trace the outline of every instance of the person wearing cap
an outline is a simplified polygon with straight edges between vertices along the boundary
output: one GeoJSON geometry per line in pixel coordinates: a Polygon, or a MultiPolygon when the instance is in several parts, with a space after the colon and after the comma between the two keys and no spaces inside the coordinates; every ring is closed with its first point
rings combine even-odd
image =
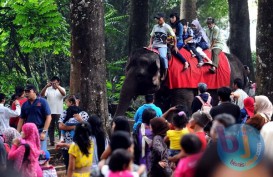
{"type": "Polygon", "coordinates": [[[218,26],[215,25],[215,23],[214,18],[210,17],[208,18],[207,19],[207,25],[209,29],[208,28],[207,35],[208,37],[210,42],[210,46],[209,49],[210,49],[212,53],[212,57],[211,59],[213,63],[213,66],[208,70],[212,73],[215,73],[219,63],[219,58],[218,56],[223,49],[224,47],[224,42],[222,39],[221,32],[218,26]]]}
{"type": "Polygon", "coordinates": [[[162,77],[161,76],[161,80],[165,80],[167,73],[168,68],[167,49],[167,39],[168,35],[173,36],[174,40],[174,48],[175,52],[178,52],[176,35],[170,25],[166,24],[164,20],[164,15],[163,13],[159,13],[155,16],[154,17],[157,22],[156,26],[155,24],[152,31],[150,35],[151,36],[150,41],[148,48],[152,48],[157,49],[161,58],[163,59],[164,63],[164,67],[165,71],[162,77]]]}
{"type": "Polygon", "coordinates": [[[16,109],[14,110],[12,110],[4,106],[6,100],[5,99],[5,94],[1,93],[0,94],[0,136],[2,136],[4,131],[10,127],[9,122],[9,121],[11,117],[15,117],[19,116],[21,112],[21,108],[20,104],[18,100],[15,100],[14,102],[16,109]]]}
{"type": "Polygon", "coordinates": [[[212,104],[212,98],[208,92],[207,91],[207,84],[205,83],[199,83],[198,86],[198,96],[195,97],[192,103],[191,109],[192,113],[193,113],[201,109],[203,104],[201,104],[203,103],[199,100],[202,99],[204,103],[210,102],[208,103],[211,104],[212,104]]]}
{"type": "Polygon", "coordinates": [[[44,150],[44,152],[43,150],[39,157],[39,164],[41,168],[43,173],[43,177],[57,177],[57,173],[55,167],[49,164],[50,158],[50,154],[48,150],[44,150]]]}
{"type": "Polygon", "coordinates": [[[50,81],[51,82],[48,82],[46,86],[42,89],[41,94],[42,97],[46,97],[47,100],[51,111],[52,120],[50,124],[48,132],[50,141],[50,145],[53,146],[55,145],[54,140],[54,136],[55,128],[56,126],[58,130],[58,121],[63,111],[63,100],[66,94],[66,92],[64,88],[60,86],[60,78],[56,76],[53,76],[50,81]]]}
{"type": "Polygon", "coordinates": [[[34,123],[37,127],[39,131],[40,135],[40,141],[42,151],[47,149],[47,134],[48,130],[51,120],[51,112],[49,106],[47,102],[44,98],[39,97],[37,94],[38,93],[36,87],[33,85],[27,85],[25,89],[25,95],[28,100],[23,104],[20,117],[17,128],[17,129],[20,133],[23,123],[34,123]]]}

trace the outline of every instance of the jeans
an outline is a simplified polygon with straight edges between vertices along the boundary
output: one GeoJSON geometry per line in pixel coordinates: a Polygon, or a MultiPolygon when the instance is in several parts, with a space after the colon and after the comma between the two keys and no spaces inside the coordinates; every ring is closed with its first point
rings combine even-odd
{"type": "Polygon", "coordinates": [[[62,149],[62,152],[64,163],[66,167],[66,171],[67,171],[69,163],[69,155],[68,150],[64,149],[62,149]]]}
{"type": "Polygon", "coordinates": [[[180,150],[175,150],[169,149],[169,156],[173,157],[174,156],[180,153],[180,150]]]}
{"type": "MultiPolygon", "coordinates": [[[[40,141],[40,144],[41,148],[40,146],[41,150],[45,150],[43,151],[47,150],[47,141],[48,131],[45,136],[45,139],[40,141]]],[[[39,130],[39,133],[43,132],[41,131],[43,130],[39,130]]]]}
{"type": "Polygon", "coordinates": [[[185,47],[185,49],[189,51],[192,50],[192,51],[196,56],[197,60],[198,58],[198,63],[202,62],[202,58],[198,52],[196,51],[196,47],[194,43],[188,43],[185,47]]]}
{"type": "MultiPolygon", "coordinates": [[[[184,64],[186,62],[187,62],[185,58],[181,55],[179,51],[177,53],[174,49],[174,47],[171,47],[171,51],[172,55],[173,55],[177,58],[184,64]]],[[[178,47],[178,49],[179,49],[179,48],[178,47]]]]}
{"type": "Polygon", "coordinates": [[[167,51],[167,47],[161,47],[156,49],[158,50],[158,51],[161,58],[163,59],[164,63],[164,68],[167,69],[168,67],[167,51]]]}
{"type": "Polygon", "coordinates": [[[51,114],[52,118],[48,131],[50,142],[52,144],[54,143],[55,139],[54,132],[55,134],[55,124],[58,130],[59,133],[58,123],[59,117],[60,119],[60,114],[51,114]]]}
{"type": "MultiPolygon", "coordinates": [[[[78,124],[76,123],[65,123],[66,126],[75,126],[78,124]]],[[[69,130],[71,137],[74,137],[75,131],[76,130],[69,130]]],[[[64,135],[67,130],[61,130],[61,135],[63,135],[64,137],[64,135]]]]}

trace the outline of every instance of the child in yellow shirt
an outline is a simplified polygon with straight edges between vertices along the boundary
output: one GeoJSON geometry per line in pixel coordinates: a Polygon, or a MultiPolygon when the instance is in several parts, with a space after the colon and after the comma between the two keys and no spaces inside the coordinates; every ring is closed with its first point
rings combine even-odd
{"type": "Polygon", "coordinates": [[[164,139],[165,142],[170,142],[170,145],[169,154],[171,157],[179,153],[181,148],[180,145],[180,141],[184,135],[189,133],[189,131],[186,127],[187,122],[188,124],[188,119],[184,111],[182,111],[173,117],[173,122],[174,130],[169,130],[168,129],[167,134],[164,139]]]}

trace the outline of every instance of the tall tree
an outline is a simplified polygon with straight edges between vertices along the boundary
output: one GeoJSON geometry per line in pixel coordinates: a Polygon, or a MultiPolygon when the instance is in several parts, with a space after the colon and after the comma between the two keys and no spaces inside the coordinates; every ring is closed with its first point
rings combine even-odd
{"type": "Polygon", "coordinates": [[[228,0],[229,8],[230,33],[228,43],[229,49],[230,47],[230,52],[239,58],[242,63],[249,66],[252,74],[252,80],[254,77],[254,71],[252,59],[251,55],[250,40],[250,22],[249,17],[248,0],[228,0]]]}
{"type": "Polygon", "coordinates": [[[72,89],[80,91],[81,99],[81,107],[91,113],[97,114],[105,121],[108,117],[108,112],[106,96],[106,79],[105,56],[105,48],[104,25],[104,10],[103,1],[99,0],[71,0],[71,17],[72,39],[72,59],[71,66],[72,64],[71,85],[72,89]],[[74,72],[79,72],[80,78],[77,77],[74,72]],[[78,81],[73,79],[80,79],[78,81]]]}
{"type": "Polygon", "coordinates": [[[190,22],[194,20],[195,18],[196,20],[197,15],[196,6],[197,0],[181,0],[180,11],[180,15],[181,19],[186,19],[190,22]]]}
{"type": "Polygon", "coordinates": [[[257,33],[257,40],[256,44],[257,48],[257,63],[256,61],[257,69],[256,75],[257,87],[257,94],[263,94],[268,96],[271,101],[273,101],[273,79],[272,81],[273,75],[273,64],[272,60],[273,56],[273,47],[272,43],[273,29],[273,4],[271,1],[259,0],[258,3],[258,10],[257,33]]]}
{"type": "Polygon", "coordinates": [[[149,5],[149,0],[131,0],[131,5],[130,3],[131,9],[130,21],[129,36],[129,54],[137,48],[139,48],[147,45],[148,44],[147,41],[148,28],[149,16],[148,10],[149,8],[148,3],[149,5]]]}

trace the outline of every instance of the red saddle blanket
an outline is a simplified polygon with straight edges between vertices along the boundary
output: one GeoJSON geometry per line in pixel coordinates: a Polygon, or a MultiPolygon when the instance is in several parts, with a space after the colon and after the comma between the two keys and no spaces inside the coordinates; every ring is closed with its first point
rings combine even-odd
{"type": "MultiPolygon", "coordinates": [[[[228,86],[230,86],[230,77],[231,71],[229,63],[227,57],[222,51],[219,55],[219,65],[217,69],[215,74],[210,73],[208,69],[212,66],[206,64],[199,68],[197,66],[198,62],[196,58],[191,56],[190,51],[189,53],[186,49],[182,48],[180,52],[188,62],[189,62],[190,66],[187,70],[183,71],[184,66],[181,61],[173,56],[172,57],[169,61],[169,66],[167,80],[167,85],[170,89],[181,88],[197,88],[197,86],[199,82],[203,82],[207,84],[208,85],[208,89],[217,89],[221,87],[228,86]]],[[[211,53],[209,50],[205,50],[207,51],[203,51],[209,56],[207,57],[211,58],[211,53]]]]}

